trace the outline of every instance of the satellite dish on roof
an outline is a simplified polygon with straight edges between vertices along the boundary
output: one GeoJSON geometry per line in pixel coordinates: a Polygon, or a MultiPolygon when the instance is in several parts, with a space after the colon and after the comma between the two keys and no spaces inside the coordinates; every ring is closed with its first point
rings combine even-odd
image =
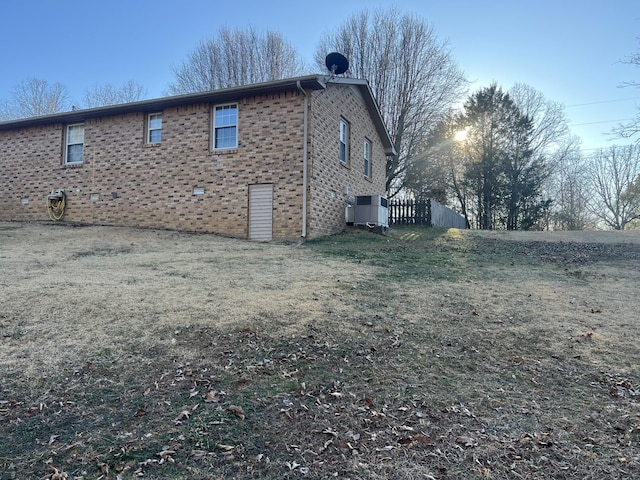
{"type": "Polygon", "coordinates": [[[337,52],[332,52],[327,55],[325,61],[325,65],[332,75],[339,75],[344,73],[348,70],[349,66],[349,62],[345,56],[337,52]]]}

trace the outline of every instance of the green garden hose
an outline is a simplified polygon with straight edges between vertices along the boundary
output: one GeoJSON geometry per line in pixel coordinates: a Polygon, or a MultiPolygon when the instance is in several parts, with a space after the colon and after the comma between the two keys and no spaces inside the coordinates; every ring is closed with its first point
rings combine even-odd
{"type": "Polygon", "coordinates": [[[66,202],[66,195],[64,190],[57,190],[50,193],[47,200],[47,209],[49,216],[52,221],[56,221],[60,220],[63,216],[65,212],[66,202]]]}

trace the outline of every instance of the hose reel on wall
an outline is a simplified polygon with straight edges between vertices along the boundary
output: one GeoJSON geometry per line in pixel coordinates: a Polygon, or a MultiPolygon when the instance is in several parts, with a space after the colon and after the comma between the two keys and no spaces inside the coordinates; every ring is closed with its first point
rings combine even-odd
{"type": "Polygon", "coordinates": [[[63,216],[65,211],[66,205],[66,195],[63,189],[59,189],[57,190],[52,190],[47,199],[47,209],[49,216],[52,221],[56,221],[60,220],[63,216]]]}

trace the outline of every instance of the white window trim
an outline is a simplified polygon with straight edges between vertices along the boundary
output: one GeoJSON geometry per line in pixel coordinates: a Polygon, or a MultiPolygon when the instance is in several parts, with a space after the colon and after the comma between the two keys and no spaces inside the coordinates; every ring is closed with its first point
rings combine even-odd
{"type": "Polygon", "coordinates": [[[365,138],[363,148],[363,168],[363,173],[366,178],[369,178],[371,175],[372,167],[371,163],[372,151],[372,142],[365,138]]]}
{"type": "MultiPolygon", "coordinates": [[[[212,116],[211,123],[212,121],[211,136],[211,151],[217,151],[234,150],[238,148],[239,140],[239,108],[237,103],[230,103],[228,104],[218,104],[213,106],[212,112],[212,116]],[[234,146],[220,147],[216,147],[216,131],[218,127],[216,127],[216,113],[219,108],[221,109],[225,107],[235,107],[236,111],[236,117],[235,130],[236,134],[234,146]]],[[[219,128],[229,127],[232,125],[228,125],[219,128]]]]}
{"type": "Polygon", "coordinates": [[[340,158],[340,162],[344,165],[349,165],[349,158],[350,160],[349,149],[350,125],[348,121],[341,117],[339,125],[339,145],[340,149],[339,154],[340,158]],[[341,158],[340,152],[341,152],[341,148],[344,143],[345,147],[345,159],[341,158]],[[344,133],[344,139],[343,136],[343,131],[344,133]]]}
{"type": "Polygon", "coordinates": [[[79,165],[84,163],[84,152],[85,134],[84,123],[77,123],[73,124],[68,124],[66,127],[65,137],[64,156],[64,165],[79,165]],[[82,138],[83,153],[82,160],[78,162],[68,162],[68,150],[70,145],[78,145],[78,143],[69,143],[69,132],[72,127],[76,127],[81,125],[83,128],[83,140],[82,138]]]}
{"type": "Polygon", "coordinates": [[[162,123],[162,112],[155,112],[147,114],[147,118],[146,141],[145,143],[150,144],[158,144],[162,142],[162,132],[163,128],[161,123],[160,128],[151,128],[151,117],[159,115],[162,123]],[[161,139],[158,141],[151,141],[151,132],[160,130],[161,134],[161,139]]]}

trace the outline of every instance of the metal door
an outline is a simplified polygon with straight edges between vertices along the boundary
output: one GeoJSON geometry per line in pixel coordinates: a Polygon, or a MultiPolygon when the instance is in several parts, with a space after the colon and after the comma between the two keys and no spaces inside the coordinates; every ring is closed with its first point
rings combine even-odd
{"type": "Polygon", "coordinates": [[[273,184],[249,185],[249,239],[257,241],[268,241],[272,240],[273,208],[273,184]]]}

